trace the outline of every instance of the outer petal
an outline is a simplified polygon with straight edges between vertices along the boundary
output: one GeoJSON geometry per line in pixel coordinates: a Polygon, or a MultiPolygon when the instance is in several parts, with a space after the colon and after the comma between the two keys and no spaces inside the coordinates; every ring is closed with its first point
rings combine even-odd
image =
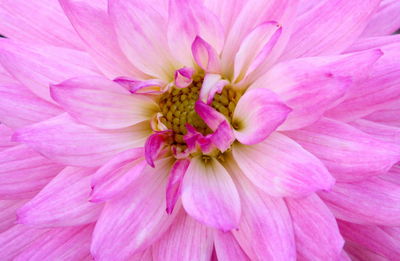
{"type": "Polygon", "coordinates": [[[281,59],[287,59],[300,57],[339,53],[344,50],[356,40],[365,28],[371,16],[378,7],[380,0],[356,0],[352,1],[342,0],[324,0],[309,11],[297,18],[293,29],[293,33],[281,59]]]}
{"type": "Polygon", "coordinates": [[[279,133],[274,133],[266,140],[256,145],[250,146],[235,144],[232,151],[235,160],[240,168],[253,184],[269,194],[273,196],[285,197],[290,196],[301,196],[308,195],[318,190],[328,190],[333,186],[334,180],[323,164],[313,155],[304,149],[298,144],[289,138],[279,133]]]}
{"type": "Polygon", "coordinates": [[[190,159],[180,159],[175,162],[170,172],[167,186],[166,195],[166,199],[167,205],[166,210],[168,214],[171,214],[175,206],[176,202],[177,202],[181,195],[182,183],[184,176],[190,163],[190,159]]]}
{"type": "Polygon", "coordinates": [[[23,142],[39,152],[55,161],[74,166],[84,166],[88,167],[101,165],[108,159],[119,152],[134,147],[143,146],[147,135],[151,132],[148,122],[141,123],[129,128],[117,130],[101,130],[92,128],[78,123],[65,114],[63,114],[54,118],[20,129],[14,134],[13,139],[15,141],[23,142]]]}
{"type": "Polygon", "coordinates": [[[64,168],[60,165],[53,163],[47,159],[23,145],[19,145],[4,150],[0,152],[0,199],[13,199],[30,198],[43,188],[47,183],[64,168]]]}
{"type": "Polygon", "coordinates": [[[5,126],[5,125],[0,123],[0,151],[2,151],[4,149],[17,145],[17,143],[11,141],[11,137],[13,133],[13,132],[10,128],[5,126]]]}
{"type": "Polygon", "coordinates": [[[258,143],[264,140],[284,122],[291,111],[291,109],[279,100],[276,94],[266,89],[250,89],[240,98],[233,114],[232,121],[235,136],[242,144],[250,145],[258,143]]]}
{"type": "Polygon", "coordinates": [[[167,30],[167,21],[160,7],[160,3],[155,4],[150,1],[132,0],[134,1],[114,0],[109,0],[109,14],[117,35],[118,41],[123,51],[133,65],[145,73],[167,81],[171,81],[176,68],[172,63],[171,57],[169,53],[166,34],[167,30]]]}
{"type": "Polygon", "coordinates": [[[218,260],[223,261],[237,260],[238,261],[251,261],[248,257],[243,251],[231,232],[223,232],[215,230],[214,233],[214,242],[216,254],[218,258],[218,260]]]}
{"type": "Polygon", "coordinates": [[[182,190],[182,202],[184,207],[188,214],[203,224],[217,228],[223,231],[228,231],[232,229],[237,228],[241,212],[239,195],[233,182],[228,173],[218,161],[212,157],[202,158],[202,156],[198,156],[192,159],[183,181],[182,190]]]}
{"type": "Polygon", "coordinates": [[[211,229],[199,223],[186,214],[182,209],[168,231],[164,235],[153,247],[153,261],[168,261],[185,260],[208,261],[210,260],[213,248],[213,237],[211,229]]]}
{"type": "Polygon", "coordinates": [[[365,117],[365,119],[391,126],[400,127],[400,117],[397,116],[400,115],[400,103],[399,106],[395,106],[394,108],[386,110],[382,110],[374,112],[365,117]]]}
{"type": "Polygon", "coordinates": [[[400,27],[400,19],[399,15],[400,9],[400,2],[396,0],[383,0],[380,5],[378,10],[376,14],[374,14],[369,22],[368,26],[367,26],[362,34],[363,37],[384,35],[388,35],[393,33],[397,31],[400,27]]]}
{"type": "Polygon", "coordinates": [[[297,257],[298,260],[337,260],[341,254],[344,243],[344,241],[340,233],[334,216],[316,194],[300,199],[286,199],[286,201],[290,214],[292,218],[296,241],[297,257]]]}
{"type": "Polygon", "coordinates": [[[347,221],[360,224],[400,225],[400,185],[383,179],[375,177],[368,180],[355,183],[337,183],[331,192],[320,192],[319,194],[330,208],[337,218],[347,221]]]}
{"type": "Polygon", "coordinates": [[[88,226],[71,227],[53,230],[47,233],[42,237],[34,242],[25,250],[14,259],[15,261],[36,260],[84,260],[90,253],[90,242],[93,229],[93,225],[86,225],[88,226]]]}
{"type": "Polygon", "coordinates": [[[157,162],[155,169],[148,167],[142,178],[125,196],[114,200],[106,204],[98,221],[95,228],[91,250],[93,257],[97,260],[125,260],[134,254],[144,250],[158,239],[169,227],[174,217],[170,216],[165,213],[165,196],[166,176],[163,172],[168,171],[172,164],[171,159],[166,159],[161,162],[157,162]]]}
{"type": "Polygon", "coordinates": [[[90,191],[90,176],[93,172],[93,169],[74,168],[70,167],[65,169],[56,177],[38,194],[21,208],[17,211],[18,219],[18,223],[28,225],[32,225],[42,227],[47,227],[70,226],[85,224],[95,221],[98,217],[101,211],[102,205],[88,202],[90,191]]]}
{"type": "Polygon", "coordinates": [[[352,181],[362,180],[371,176],[378,175],[385,173],[400,159],[400,147],[396,144],[390,144],[365,133],[349,125],[336,121],[324,118],[316,123],[304,129],[286,133],[307,150],[317,156],[325,165],[335,178],[339,181],[351,182],[352,181]]]}
{"type": "Polygon", "coordinates": [[[73,48],[83,49],[83,45],[73,28],[64,14],[58,2],[53,0],[33,1],[27,2],[23,0],[1,0],[0,3],[1,8],[0,13],[0,30],[2,34],[9,38],[23,41],[29,43],[36,43],[73,48]],[[35,19],[31,19],[34,11],[35,19]]]}
{"type": "Polygon", "coordinates": [[[385,45],[387,45],[400,42],[400,35],[397,34],[395,35],[382,36],[374,37],[359,38],[353,45],[349,47],[346,51],[348,53],[366,50],[374,48],[379,48],[385,45]]]}
{"type": "Polygon", "coordinates": [[[94,127],[105,129],[117,129],[131,126],[138,123],[146,120],[150,120],[152,116],[156,113],[158,107],[152,99],[143,95],[132,94],[127,90],[118,84],[104,78],[98,77],[81,77],[70,79],[59,84],[51,86],[51,96],[56,101],[73,117],[79,121],[94,127]]]}
{"type": "Polygon", "coordinates": [[[380,123],[376,123],[372,121],[361,119],[351,123],[351,125],[363,131],[364,132],[384,141],[386,141],[393,144],[399,144],[400,142],[400,128],[398,127],[388,126],[380,123]]]}
{"type": "Polygon", "coordinates": [[[368,249],[352,242],[346,242],[345,248],[344,248],[346,252],[351,259],[353,261],[366,261],[364,260],[373,261],[387,261],[388,259],[383,256],[371,251],[368,249]]]}
{"type": "Polygon", "coordinates": [[[68,17],[73,26],[87,46],[87,50],[95,61],[104,74],[110,78],[115,78],[122,75],[129,76],[143,77],[143,74],[134,67],[130,63],[121,50],[116,40],[116,34],[107,12],[107,1],[96,1],[74,0],[59,0],[60,3],[65,13],[68,17]]]}
{"type": "Polygon", "coordinates": [[[18,208],[26,202],[26,200],[0,200],[0,235],[2,234],[1,233],[7,230],[15,225],[16,218],[16,214],[15,213],[18,208]]]}
{"type": "Polygon", "coordinates": [[[193,42],[197,36],[199,36],[212,46],[216,50],[218,54],[221,52],[224,42],[224,31],[217,17],[204,6],[201,0],[169,0],[168,41],[169,46],[173,54],[183,65],[192,66],[193,63],[191,47],[193,42]]]}
{"type": "Polygon", "coordinates": [[[56,83],[72,77],[83,75],[97,75],[99,74],[95,66],[92,62],[90,58],[86,53],[74,50],[49,46],[41,46],[18,44],[8,39],[0,39],[0,62],[9,73],[16,79],[31,90],[36,95],[49,101],[52,101],[48,87],[50,83],[56,83]]]}
{"type": "Polygon", "coordinates": [[[234,176],[240,195],[243,206],[241,221],[238,230],[231,231],[244,251],[248,256],[250,260],[262,261],[263,260],[295,260],[296,256],[293,229],[290,216],[285,203],[282,199],[271,197],[262,193],[247,180],[232,159],[228,158],[226,162],[228,171],[234,176]]]}

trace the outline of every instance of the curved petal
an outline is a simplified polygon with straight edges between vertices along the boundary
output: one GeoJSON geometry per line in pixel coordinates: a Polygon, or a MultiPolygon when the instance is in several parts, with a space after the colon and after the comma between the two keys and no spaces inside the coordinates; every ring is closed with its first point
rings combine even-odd
{"type": "Polygon", "coordinates": [[[166,210],[168,214],[171,214],[177,202],[181,195],[182,186],[182,182],[185,174],[188,168],[190,163],[190,159],[180,159],[175,162],[169,174],[168,182],[166,192],[166,201],[167,203],[166,210]]]}
{"type": "Polygon", "coordinates": [[[368,25],[362,33],[362,37],[378,36],[383,35],[389,35],[395,33],[400,27],[400,18],[399,14],[400,10],[400,2],[396,0],[383,0],[380,5],[376,13],[372,17],[369,22],[368,25]]]}
{"type": "Polygon", "coordinates": [[[313,194],[313,195],[300,199],[285,199],[287,205],[292,219],[296,242],[297,256],[298,260],[336,260],[340,257],[344,243],[334,216],[317,195],[313,194]]]}
{"type": "Polygon", "coordinates": [[[198,222],[193,219],[182,210],[181,210],[175,219],[169,230],[164,235],[153,247],[153,260],[158,261],[194,260],[199,261],[208,261],[210,260],[213,248],[213,237],[211,229],[198,222]]]}
{"type": "Polygon", "coordinates": [[[184,207],[188,214],[203,224],[214,227],[223,231],[228,231],[238,227],[241,212],[239,195],[233,182],[230,176],[223,166],[218,161],[212,157],[205,156],[205,158],[198,156],[192,159],[183,181],[182,190],[182,202],[184,207]]]}
{"type": "Polygon", "coordinates": [[[212,107],[200,100],[198,100],[195,104],[195,110],[196,112],[210,128],[211,130],[216,131],[222,122],[226,121],[226,120],[225,116],[212,107]]]}
{"type": "Polygon", "coordinates": [[[250,89],[240,98],[233,114],[232,121],[235,136],[242,144],[250,145],[258,143],[264,140],[284,122],[291,111],[291,109],[279,100],[276,94],[266,89],[250,89]]]}
{"type": "Polygon", "coordinates": [[[81,77],[70,79],[56,85],[51,85],[50,92],[53,99],[67,112],[73,117],[84,124],[103,129],[116,129],[128,127],[143,121],[148,120],[156,113],[158,107],[152,99],[144,95],[132,94],[117,83],[101,77],[81,77]]]}
{"type": "Polygon", "coordinates": [[[155,166],[154,161],[158,158],[160,153],[165,146],[168,139],[171,135],[172,134],[170,130],[166,130],[168,131],[163,131],[157,132],[153,134],[148,137],[144,146],[144,154],[146,161],[150,166],[154,168],[155,166]]]}
{"type": "Polygon", "coordinates": [[[207,73],[216,74],[220,73],[220,59],[218,54],[214,47],[213,47],[199,36],[196,36],[196,37],[192,44],[191,48],[193,56],[193,57],[198,65],[207,73]]]}
{"type": "Polygon", "coordinates": [[[400,142],[400,127],[389,126],[384,124],[362,119],[350,123],[350,126],[351,125],[374,137],[393,144],[399,144],[400,142]]]}
{"type": "Polygon", "coordinates": [[[365,117],[366,120],[368,120],[382,124],[384,124],[390,126],[400,127],[400,117],[397,116],[400,115],[400,106],[398,106],[398,108],[395,107],[391,109],[385,110],[375,111],[377,112],[372,113],[365,117]]]}
{"type": "Polygon", "coordinates": [[[29,201],[17,211],[18,223],[28,225],[42,227],[49,227],[70,226],[86,224],[96,221],[101,211],[103,205],[99,204],[95,204],[88,202],[90,191],[90,176],[95,170],[89,169],[68,167],[61,172],[42,190],[31,200],[29,201]]]}
{"type": "Polygon", "coordinates": [[[298,130],[285,133],[307,150],[319,158],[338,181],[349,182],[357,181],[365,179],[369,177],[386,173],[393,165],[400,160],[400,148],[399,144],[391,144],[378,139],[359,130],[349,125],[330,119],[324,118],[308,127],[300,130],[298,130]]]}
{"type": "Polygon", "coordinates": [[[99,219],[96,224],[91,249],[91,253],[96,260],[125,260],[134,254],[139,253],[158,240],[169,227],[174,219],[174,215],[170,216],[165,211],[165,189],[167,176],[165,172],[169,170],[172,164],[171,159],[167,159],[157,162],[155,169],[147,167],[141,179],[128,191],[126,195],[109,202],[105,206],[99,219]]]}
{"type": "Polygon", "coordinates": [[[141,123],[128,128],[117,130],[101,130],[89,127],[78,123],[66,114],[65,114],[19,129],[13,134],[13,140],[25,143],[29,146],[52,160],[68,165],[77,166],[92,167],[99,166],[116,154],[129,148],[143,146],[146,138],[151,132],[148,122],[141,123]]]}
{"type": "Polygon", "coordinates": [[[296,197],[308,195],[319,190],[329,190],[333,185],[335,181],[322,163],[313,155],[304,149],[298,144],[289,138],[279,133],[272,133],[268,139],[256,145],[248,146],[238,144],[234,144],[232,152],[235,160],[240,168],[246,176],[253,184],[272,196],[285,197],[296,197]]]}

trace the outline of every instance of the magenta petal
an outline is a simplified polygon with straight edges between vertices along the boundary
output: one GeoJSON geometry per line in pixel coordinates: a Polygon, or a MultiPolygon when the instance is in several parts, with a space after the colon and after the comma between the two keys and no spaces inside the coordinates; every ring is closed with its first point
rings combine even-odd
{"type": "Polygon", "coordinates": [[[166,192],[166,201],[167,203],[166,210],[168,214],[171,214],[174,208],[176,203],[181,195],[181,188],[183,179],[188,167],[190,163],[190,159],[180,159],[175,162],[170,172],[166,192]]]}
{"type": "Polygon", "coordinates": [[[26,203],[26,200],[0,200],[0,234],[14,226],[16,222],[16,210],[26,203]]]}
{"type": "Polygon", "coordinates": [[[335,218],[328,208],[317,195],[313,194],[314,195],[299,199],[285,198],[292,219],[296,242],[297,256],[299,260],[337,260],[341,254],[344,242],[337,225],[335,218]]]}
{"type": "Polygon", "coordinates": [[[234,134],[231,127],[227,121],[223,121],[218,127],[215,132],[211,134],[210,138],[213,144],[223,153],[228,149],[229,149],[235,139],[234,134]]]}
{"type": "Polygon", "coordinates": [[[212,157],[207,158],[205,163],[200,155],[192,159],[184,178],[182,188],[182,202],[187,213],[198,221],[206,225],[214,227],[223,231],[228,231],[237,228],[241,212],[240,201],[235,185],[227,171],[217,160],[212,157]]]}
{"type": "Polygon", "coordinates": [[[291,111],[291,109],[279,100],[276,94],[266,89],[250,89],[241,97],[234,111],[232,122],[234,129],[235,137],[242,143],[248,145],[259,143],[265,139],[285,121],[291,111]]]}
{"type": "Polygon", "coordinates": [[[158,242],[153,245],[153,256],[154,260],[172,261],[183,260],[210,261],[213,249],[213,242],[212,229],[211,229],[196,221],[184,212],[181,210],[168,231],[163,236],[158,242]]]}
{"type": "Polygon", "coordinates": [[[167,130],[169,131],[163,131],[157,132],[149,136],[146,141],[145,146],[145,158],[147,162],[150,166],[154,168],[155,167],[154,162],[163,148],[166,143],[167,139],[171,136],[171,131],[167,130]]]}
{"type": "Polygon", "coordinates": [[[218,54],[214,48],[200,37],[196,35],[195,41],[194,39],[191,49],[192,47],[192,53],[195,60],[197,64],[198,65],[207,73],[217,74],[220,73],[220,62],[218,54]]]}
{"type": "Polygon", "coordinates": [[[193,68],[189,68],[185,67],[175,71],[175,80],[174,82],[176,87],[179,88],[185,88],[189,86],[193,81],[192,77],[194,73],[195,72],[193,68]]]}
{"type": "Polygon", "coordinates": [[[222,122],[226,120],[225,116],[210,106],[206,104],[200,100],[198,100],[195,104],[195,110],[198,114],[210,128],[214,131],[215,131],[222,122]]]}
{"type": "Polygon", "coordinates": [[[42,190],[31,200],[17,211],[18,219],[18,223],[29,225],[33,225],[41,227],[49,227],[82,225],[96,221],[102,209],[102,204],[95,204],[88,202],[90,191],[90,175],[95,171],[91,169],[67,167],[58,175],[42,190]]]}
{"type": "Polygon", "coordinates": [[[400,18],[399,14],[400,8],[400,2],[396,0],[385,0],[381,2],[381,3],[376,13],[373,15],[363,33],[362,32],[362,37],[378,36],[389,35],[395,33],[399,29],[400,25],[400,18]]]}

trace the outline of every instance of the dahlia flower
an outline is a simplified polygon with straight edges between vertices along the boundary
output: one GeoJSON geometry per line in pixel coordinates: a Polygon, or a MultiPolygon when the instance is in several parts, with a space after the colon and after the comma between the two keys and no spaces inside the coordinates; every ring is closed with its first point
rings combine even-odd
{"type": "Polygon", "coordinates": [[[400,26],[400,2],[396,0],[322,0],[318,1],[286,0],[58,0],[0,0],[0,33],[5,36],[0,42],[0,259],[5,260],[304,260],[397,260],[400,253],[400,159],[400,36],[392,35],[400,26]]]}

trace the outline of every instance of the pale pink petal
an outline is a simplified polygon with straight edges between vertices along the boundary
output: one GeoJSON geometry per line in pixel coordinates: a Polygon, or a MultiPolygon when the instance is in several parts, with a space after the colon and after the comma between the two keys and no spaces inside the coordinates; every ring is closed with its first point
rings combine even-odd
{"type": "Polygon", "coordinates": [[[212,107],[206,104],[200,100],[198,100],[195,104],[195,110],[197,113],[210,128],[211,130],[215,131],[223,121],[227,121],[226,120],[225,116],[212,107]]]}
{"type": "Polygon", "coordinates": [[[169,174],[168,182],[166,192],[166,213],[171,214],[177,202],[181,195],[182,186],[182,182],[185,174],[188,168],[190,163],[190,159],[180,159],[175,162],[169,174]]]}
{"type": "Polygon", "coordinates": [[[355,0],[351,1],[345,0],[323,0],[322,3],[317,5],[313,8],[296,19],[291,37],[281,59],[287,59],[299,57],[323,55],[340,53],[352,44],[360,35],[366,26],[371,16],[378,7],[380,0],[355,0]]]}
{"type": "Polygon", "coordinates": [[[186,260],[209,261],[211,257],[213,248],[213,234],[211,229],[196,221],[188,215],[183,210],[182,209],[175,219],[169,230],[164,235],[153,247],[153,259],[156,261],[169,261],[186,260]]]}
{"type": "Polygon", "coordinates": [[[59,0],[60,3],[65,13],[79,35],[88,47],[87,50],[101,70],[107,77],[114,78],[122,75],[129,76],[144,77],[143,73],[134,67],[128,60],[122,52],[118,43],[115,39],[117,37],[114,29],[107,12],[107,1],[65,0],[59,0]]]}
{"type": "Polygon", "coordinates": [[[334,185],[334,180],[323,164],[313,155],[304,149],[298,144],[289,138],[279,133],[272,133],[268,139],[258,144],[250,146],[234,144],[232,152],[235,160],[240,168],[253,184],[269,194],[273,196],[285,197],[288,196],[303,196],[308,195],[318,190],[328,190],[334,185]]]}
{"type": "Polygon", "coordinates": [[[368,79],[357,84],[356,88],[353,88],[351,94],[347,96],[344,102],[326,113],[327,116],[345,121],[351,121],[367,115],[379,110],[392,109],[390,108],[398,106],[398,101],[400,97],[400,88],[398,88],[400,81],[400,59],[398,59],[400,52],[400,43],[383,46],[381,49],[384,54],[376,63],[368,79]]]}
{"type": "Polygon", "coordinates": [[[361,131],[349,125],[333,120],[325,118],[306,128],[286,133],[303,147],[321,160],[335,178],[339,181],[343,181],[348,182],[362,180],[371,176],[383,174],[389,170],[393,164],[400,160],[400,146],[397,144],[391,144],[376,138],[361,131]]]}
{"type": "Polygon", "coordinates": [[[377,123],[372,121],[361,119],[355,121],[349,124],[363,131],[364,132],[384,141],[386,141],[393,144],[399,144],[400,142],[400,128],[391,126],[385,125],[381,123],[377,123]]]}
{"type": "Polygon", "coordinates": [[[214,227],[223,231],[228,231],[237,228],[239,223],[239,219],[241,214],[240,199],[234,183],[226,170],[215,158],[211,157],[204,158],[200,155],[192,159],[183,181],[182,190],[182,202],[184,207],[188,214],[203,224],[214,227]]]}
{"type": "Polygon", "coordinates": [[[166,144],[167,140],[171,136],[172,132],[169,130],[165,131],[163,131],[157,132],[149,136],[146,141],[144,148],[144,155],[147,162],[150,166],[154,168],[155,166],[154,162],[158,157],[160,153],[166,144]]]}
{"type": "Polygon", "coordinates": [[[103,206],[102,204],[93,204],[88,201],[90,192],[90,180],[94,170],[90,169],[67,167],[59,174],[43,189],[31,200],[29,201],[17,211],[18,223],[32,226],[45,227],[71,226],[78,225],[87,224],[97,220],[103,206]]]}
{"type": "Polygon", "coordinates": [[[221,93],[223,89],[229,82],[221,79],[221,75],[217,74],[206,74],[203,81],[202,86],[200,90],[200,94],[199,96],[200,100],[204,102],[204,103],[211,104],[212,101],[216,93],[221,93]]]}
{"type": "Polygon", "coordinates": [[[62,112],[60,108],[38,97],[25,87],[20,84],[0,84],[0,121],[10,127],[17,128],[54,117],[62,112]]]}
{"type": "Polygon", "coordinates": [[[90,242],[94,225],[85,225],[87,226],[70,227],[62,229],[55,229],[47,233],[38,240],[29,245],[26,249],[13,260],[17,261],[34,260],[82,260],[90,254],[90,242]]]}
{"type": "Polygon", "coordinates": [[[26,200],[0,200],[0,234],[5,231],[14,226],[16,222],[16,213],[15,215],[16,210],[24,204],[25,204],[26,200]]]}
{"type": "Polygon", "coordinates": [[[51,85],[50,91],[53,99],[67,112],[74,118],[83,123],[91,126],[103,129],[116,129],[128,127],[143,121],[148,120],[157,112],[158,108],[154,100],[147,96],[136,94],[132,94],[127,90],[118,84],[105,78],[99,77],[77,77],[65,81],[56,85],[51,85]]]}
{"type": "Polygon", "coordinates": [[[28,148],[24,145],[19,145],[0,151],[0,199],[19,199],[30,198],[37,194],[45,185],[63,169],[63,166],[54,163],[28,148]]]}
{"type": "Polygon", "coordinates": [[[111,21],[116,31],[118,41],[124,53],[132,64],[137,68],[147,74],[169,82],[172,80],[173,74],[176,69],[168,49],[167,35],[167,19],[160,9],[160,3],[151,3],[151,1],[133,0],[134,1],[114,0],[109,1],[108,10],[111,21]]]}
{"type": "Polygon", "coordinates": [[[231,232],[223,232],[216,230],[214,232],[214,243],[216,254],[218,258],[217,260],[222,261],[229,261],[233,260],[240,261],[251,261],[248,257],[243,251],[237,241],[234,237],[231,232]]]}
{"type": "Polygon", "coordinates": [[[400,247],[399,243],[400,239],[400,233],[399,227],[368,226],[355,224],[342,221],[339,221],[339,227],[342,234],[347,241],[353,242],[370,250],[386,257],[390,260],[396,260],[400,254],[400,247]]]}
{"type": "Polygon", "coordinates": [[[38,96],[52,102],[50,95],[49,86],[50,83],[57,83],[72,77],[83,75],[97,75],[99,74],[89,55],[83,52],[75,50],[50,46],[41,46],[22,44],[6,39],[0,38],[0,62],[11,75],[38,96]]]}
{"type": "Polygon", "coordinates": [[[169,3],[168,37],[168,44],[173,54],[183,65],[192,66],[193,62],[191,46],[197,36],[202,38],[214,48],[218,54],[221,52],[224,42],[224,33],[223,28],[217,17],[204,6],[201,0],[171,0],[169,3]]]}
{"type": "Polygon", "coordinates": [[[275,21],[267,21],[257,26],[246,36],[241,44],[239,49],[235,56],[234,73],[234,81],[238,82],[243,79],[257,69],[264,62],[269,60],[269,56],[279,38],[281,34],[282,30],[281,26],[275,21]]]}
{"type": "Polygon", "coordinates": [[[197,64],[198,65],[207,73],[216,74],[220,73],[220,59],[218,54],[216,50],[208,43],[198,36],[197,35],[192,45],[191,48],[193,56],[197,64]]]}
{"type": "Polygon", "coordinates": [[[189,86],[193,81],[193,79],[192,77],[194,73],[195,72],[193,68],[188,67],[184,67],[176,71],[175,72],[175,78],[174,82],[176,87],[179,88],[185,88],[189,86]]]}
{"type": "Polygon", "coordinates": [[[96,224],[91,248],[91,252],[95,260],[125,260],[134,254],[142,251],[159,239],[168,228],[174,219],[174,215],[170,216],[165,211],[165,188],[167,180],[167,173],[172,164],[171,159],[168,158],[156,163],[156,169],[147,167],[142,177],[135,186],[132,186],[125,196],[106,203],[101,215],[96,224]]]}
{"type": "Polygon", "coordinates": [[[13,146],[17,144],[17,143],[11,141],[11,137],[13,133],[13,130],[3,124],[0,123],[0,151],[2,151],[2,150],[13,146]]]}
{"type": "Polygon", "coordinates": [[[380,5],[377,11],[371,18],[368,25],[362,33],[362,37],[375,36],[385,35],[389,35],[396,32],[400,27],[400,2],[397,0],[383,0],[380,5]]]}
{"type": "Polygon", "coordinates": [[[258,143],[264,140],[284,122],[292,110],[288,106],[281,102],[276,94],[266,89],[250,89],[240,98],[233,114],[232,121],[235,136],[242,144],[250,145],[258,143]]]}
{"type": "Polygon", "coordinates": [[[17,130],[13,136],[14,141],[22,142],[46,156],[54,161],[69,165],[92,167],[101,165],[107,160],[116,154],[130,148],[143,146],[147,137],[151,132],[148,122],[144,122],[131,127],[117,130],[101,130],[89,127],[78,123],[65,113],[54,118],[25,127],[17,130]]]}
{"type": "Polygon", "coordinates": [[[1,34],[9,38],[23,41],[29,43],[37,43],[71,48],[76,49],[84,49],[84,45],[81,41],[61,9],[58,1],[51,0],[31,1],[28,2],[23,0],[1,0],[0,3],[1,8],[0,13],[0,30],[1,34]],[[34,18],[33,20],[32,13],[34,11],[34,18]]]}
{"type": "Polygon", "coordinates": [[[336,218],[354,223],[363,224],[397,225],[400,225],[400,185],[383,179],[378,177],[374,177],[360,182],[350,183],[337,183],[331,192],[319,192],[320,197],[324,200],[334,214],[336,218]]]}
{"type": "Polygon", "coordinates": [[[344,243],[344,241],[340,233],[334,216],[323,202],[317,195],[313,194],[313,195],[300,199],[294,199],[286,198],[285,200],[289,210],[292,219],[296,242],[297,258],[299,260],[335,260],[340,257],[344,243]]]}
{"type": "Polygon", "coordinates": [[[114,79],[114,81],[127,89],[132,93],[134,93],[141,94],[139,93],[148,94],[161,94],[164,92],[167,85],[166,83],[160,80],[156,79],[152,79],[143,81],[139,81],[136,79],[129,77],[118,77],[114,79]]]}
{"type": "Polygon", "coordinates": [[[91,181],[92,191],[90,195],[90,202],[101,202],[112,198],[124,192],[126,188],[130,186],[135,179],[139,178],[147,164],[144,158],[144,148],[135,148],[120,153],[118,154],[99,168],[94,174],[91,181]]]}
{"type": "Polygon", "coordinates": [[[232,159],[227,159],[227,169],[235,179],[243,206],[242,214],[238,230],[231,231],[250,260],[295,260],[296,255],[294,234],[290,215],[283,199],[271,197],[261,192],[249,182],[232,159]]]}
{"type": "Polygon", "coordinates": [[[400,37],[399,33],[394,35],[372,37],[360,38],[345,51],[349,53],[354,52],[361,51],[370,49],[375,48],[379,48],[385,45],[396,43],[400,43],[400,37]]]}

